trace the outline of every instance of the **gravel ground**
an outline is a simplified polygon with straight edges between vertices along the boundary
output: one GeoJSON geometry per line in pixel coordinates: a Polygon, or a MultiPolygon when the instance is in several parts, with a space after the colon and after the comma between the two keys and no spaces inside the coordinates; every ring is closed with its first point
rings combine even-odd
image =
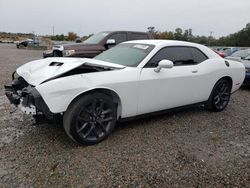
{"type": "Polygon", "coordinates": [[[242,89],[234,94],[226,110],[219,113],[212,113],[198,107],[154,117],[132,121],[120,124],[109,138],[98,145],[86,147],[79,146],[68,139],[61,125],[53,125],[49,124],[35,125],[31,117],[25,115],[11,106],[4,95],[3,85],[10,81],[12,72],[19,66],[28,61],[42,57],[42,52],[16,49],[14,45],[8,44],[0,44],[0,111],[1,115],[0,122],[0,187],[250,187],[250,181],[250,93],[250,89],[242,89]]]}

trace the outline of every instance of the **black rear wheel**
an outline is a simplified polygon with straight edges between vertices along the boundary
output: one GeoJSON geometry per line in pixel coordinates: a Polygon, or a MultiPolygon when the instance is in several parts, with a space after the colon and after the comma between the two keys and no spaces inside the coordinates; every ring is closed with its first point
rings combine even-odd
{"type": "Polygon", "coordinates": [[[108,96],[104,94],[100,93],[92,93],[94,94],[84,96],[80,98],[71,104],[64,115],[64,127],[67,134],[75,141],[82,144],[89,145],[96,144],[108,137],[108,136],[113,130],[116,123],[116,106],[112,99],[108,96]]]}
{"type": "Polygon", "coordinates": [[[209,99],[206,104],[206,107],[208,110],[218,112],[224,110],[228,104],[230,99],[231,93],[231,88],[232,88],[231,84],[228,80],[224,79],[221,79],[216,83],[210,96],[209,99]]]}
{"type": "Polygon", "coordinates": [[[61,52],[57,51],[53,51],[53,57],[62,57],[61,52]]]}

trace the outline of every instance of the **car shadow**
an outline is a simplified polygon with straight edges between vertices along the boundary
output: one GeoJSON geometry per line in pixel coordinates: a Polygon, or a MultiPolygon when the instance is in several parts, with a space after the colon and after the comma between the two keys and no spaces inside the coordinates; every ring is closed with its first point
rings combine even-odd
{"type": "Polygon", "coordinates": [[[66,148],[64,149],[71,148],[75,148],[79,147],[79,145],[70,139],[64,130],[62,122],[46,122],[48,123],[36,124],[34,123],[32,126],[36,129],[37,135],[37,136],[44,137],[41,139],[46,140],[48,141],[46,142],[52,142],[61,147],[66,148]]]}
{"type": "Polygon", "coordinates": [[[146,115],[147,116],[141,116],[126,120],[118,122],[116,127],[114,131],[115,132],[120,130],[133,128],[139,126],[150,126],[151,124],[151,122],[160,122],[164,120],[165,121],[169,120],[173,117],[179,117],[184,116],[191,113],[201,113],[205,110],[203,106],[193,106],[191,107],[190,107],[167,111],[159,113],[146,115]]]}
{"type": "MultiPolygon", "coordinates": [[[[203,107],[199,106],[192,106],[194,107],[189,107],[184,109],[180,109],[172,111],[167,111],[160,114],[151,114],[145,117],[138,117],[131,119],[117,122],[117,124],[113,132],[109,138],[107,140],[111,139],[112,141],[112,135],[114,135],[118,136],[122,132],[125,130],[131,129],[139,127],[143,127],[144,128],[153,125],[151,124],[157,122],[161,123],[163,121],[171,121],[171,118],[176,117],[180,117],[185,116],[189,114],[199,113],[203,113],[205,111],[203,107]]],[[[62,122],[58,123],[54,122],[53,123],[33,124],[34,128],[36,128],[35,133],[36,131],[36,136],[40,137],[40,139],[45,140],[47,140],[47,142],[52,142],[57,145],[64,148],[65,149],[69,149],[83,147],[87,147],[89,146],[80,145],[71,140],[65,132],[63,126],[62,122]]],[[[105,145],[105,140],[104,143],[105,145]]]]}
{"type": "Polygon", "coordinates": [[[243,90],[247,90],[250,91],[250,86],[241,86],[242,91],[243,90]]]}

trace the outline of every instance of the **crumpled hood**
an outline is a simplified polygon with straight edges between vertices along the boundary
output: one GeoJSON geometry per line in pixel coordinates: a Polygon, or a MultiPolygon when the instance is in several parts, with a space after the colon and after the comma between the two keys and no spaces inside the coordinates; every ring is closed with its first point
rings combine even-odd
{"type": "Polygon", "coordinates": [[[49,79],[59,76],[84,64],[90,66],[101,67],[105,67],[117,69],[125,68],[125,66],[102,61],[93,59],[85,58],[47,58],[45,59],[44,59],[32,61],[23,65],[16,70],[17,74],[22,77],[30,84],[36,86],[49,79]]]}

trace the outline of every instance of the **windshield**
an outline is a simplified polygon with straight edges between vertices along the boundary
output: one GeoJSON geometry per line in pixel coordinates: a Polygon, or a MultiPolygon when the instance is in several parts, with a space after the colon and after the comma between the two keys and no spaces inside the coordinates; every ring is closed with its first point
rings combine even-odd
{"type": "Polygon", "coordinates": [[[250,55],[250,51],[246,50],[240,50],[242,51],[238,51],[232,54],[231,56],[234,57],[239,57],[244,58],[249,55],[250,55]]]}
{"type": "Polygon", "coordinates": [[[104,52],[94,58],[95,59],[104,61],[117,64],[123,65],[125,66],[134,67],[138,66],[141,61],[151,52],[154,47],[154,45],[139,44],[133,43],[126,43],[118,45],[115,47],[111,48],[111,49],[104,52]]]}
{"type": "Polygon", "coordinates": [[[96,34],[92,36],[83,42],[85,44],[97,44],[103,40],[109,33],[107,32],[102,32],[97,34],[96,34]]]}

